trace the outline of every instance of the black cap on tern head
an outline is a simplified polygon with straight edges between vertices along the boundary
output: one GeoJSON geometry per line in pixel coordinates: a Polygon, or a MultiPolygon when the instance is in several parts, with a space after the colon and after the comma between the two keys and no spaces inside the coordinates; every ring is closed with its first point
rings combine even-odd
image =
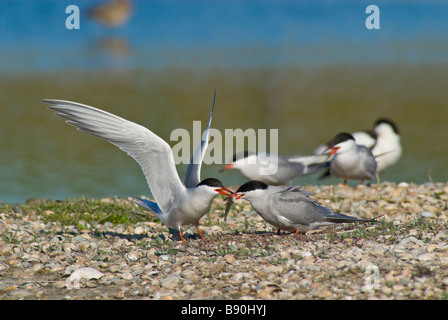
{"type": "Polygon", "coordinates": [[[355,140],[353,136],[351,134],[344,132],[338,134],[327,144],[330,146],[334,146],[342,142],[344,142],[348,140],[355,140]]]}
{"type": "Polygon", "coordinates": [[[203,180],[195,187],[197,187],[203,185],[204,185],[212,187],[220,188],[224,188],[223,184],[217,179],[213,178],[208,178],[203,180]]]}
{"type": "Polygon", "coordinates": [[[388,118],[379,118],[375,121],[374,126],[375,127],[379,126],[378,125],[382,123],[386,123],[390,125],[393,129],[396,134],[399,134],[399,130],[398,127],[395,122],[388,118]]]}
{"type": "Polygon", "coordinates": [[[258,189],[263,190],[268,188],[268,185],[260,181],[252,180],[250,181],[249,181],[240,186],[236,192],[237,193],[242,192],[246,192],[256,190],[258,189]]]}
{"type": "Polygon", "coordinates": [[[232,160],[232,162],[234,162],[238,160],[246,158],[250,155],[254,153],[252,152],[247,151],[249,150],[244,150],[246,151],[234,153],[232,160]]]}

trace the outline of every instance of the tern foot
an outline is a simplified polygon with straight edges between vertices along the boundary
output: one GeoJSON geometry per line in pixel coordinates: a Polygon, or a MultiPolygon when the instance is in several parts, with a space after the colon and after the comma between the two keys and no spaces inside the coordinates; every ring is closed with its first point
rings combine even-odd
{"type": "Polygon", "coordinates": [[[183,244],[185,244],[183,236],[181,231],[179,228],[179,235],[183,244]]]}
{"type": "Polygon", "coordinates": [[[205,239],[201,233],[199,227],[197,227],[197,231],[200,236],[202,239],[202,240],[206,240],[205,239]]]}

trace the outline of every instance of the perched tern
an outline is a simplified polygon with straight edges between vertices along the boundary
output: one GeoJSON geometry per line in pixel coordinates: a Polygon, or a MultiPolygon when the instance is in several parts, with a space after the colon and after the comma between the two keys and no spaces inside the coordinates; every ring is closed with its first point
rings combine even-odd
{"type": "Polygon", "coordinates": [[[376,159],[377,165],[377,173],[383,172],[388,168],[394,164],[400,159],[402,152],[401,140],[399,130],[397,125],[391,119],[381,118],[377,120],[376,119],[374,131],[376,136],[376,141],[375,145],[371,148],[372,152],[376,159]]]}
{"type": "Polygon", "coordinates": [[[204,133],[201,144],[195,151],[197,161],[193,161],[194,155],[188,167],[184,183],[182,183],[177,173],[171,148],[165,141],[148,129],[142,126],[105,111],[86,105],[69,101],[47,99],[42,101],[50,105],[48,108],[55,111],[55,115],[67,119],[67,123],[74,126],[79,130],[90,135],[102,138],[117,146],[136,160],[142,169],[155,201],[134,198],[138,204],[146,209],[155,213],[163,223],[178,230],[183,243],[184,241],[181,230],[182,225],[195,225],[200,236],[204,239],[199,229],[199,221],[202,216],[207,213],[214,197],[218,194],[229,195],[233,192],[224,187],[218,179],[210,178],[200,181],[200,170],[203,156],[208,143],[209,129],[214,106],[214,98],[207,128],[204,133]]]}
{"type": "MultiPolygon", "coordinates": [[[[355,132],[351,133],[355,140],[356,144],[370,148],[377,162],[377,173],[383,172],[398,161],[401,156],[402,152],[399,130],[397,124],[389,118],[378,118],[374,123],[374,128],[368,130],[355,132]]],[[[331,141],[326,144],[324,144],[315,149],[314,154],[324,154],[332,143],[331,141]]]]}
{"type": "Polygon", "coordinates": [[[261,181],[269,185],[288,185],[296,178],[314,173],[324,168],[328,167],[328,160],[326,155],[296,156],[277,156],[263,152],[255,153],[250,153],[246,151],[241,154],[235,154],[231,163],[226,165],[220,172],[232,169],[238,169],[249,180],[254,180],[261,181]],[[267,164],[270,160],[277,169],[276,169],[275,173],[268,172],[266,169],[267,164]]]}
{"type": "Polygon", "coordinates": [[[344,179],[344,184],[345,186],[348,180],[361,180],[361,184],[363,184],[364,180],[370,180],[375,178],[377,166],[375,158],[369,148],[356,144],[354,137],[348,133],[340,133],[333,138],[331,144],[327,149],[331,151],[328,155],[329,159],[334,155],[330,163],[329,171],[331,175],[344,179]]]}
{"type": "Polygon", "coordinates": [[[270,186],[260,181],[249,181],[240,186],[236,192],[231,197],[238,199],[245,199],[249,201],[254,209],[264,220],[278,228],[277,234],[282,230],[298,233],[304,233],[310,230],[339,223],[358,222],[378,222],[375,220],[365,219],[361,219],[334,212],[330,209],[320,205],[315,200],[308,198],[312,193],[301,189],[301,186],[284,187],[274,186],[270,186]]]}

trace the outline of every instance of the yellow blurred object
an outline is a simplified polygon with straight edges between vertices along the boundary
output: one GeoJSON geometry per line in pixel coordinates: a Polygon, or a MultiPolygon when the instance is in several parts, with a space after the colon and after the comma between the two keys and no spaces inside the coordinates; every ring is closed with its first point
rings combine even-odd
{"type": "Polygon", "coordinates": [[[133,6],[131,0],[116,0],[103,3],[93,8],[88,11],[89,15],[95,20],[104,25],[110,27],[117,27],[125,24],[129,19],[131,15],[133,10],[133,6]]]}

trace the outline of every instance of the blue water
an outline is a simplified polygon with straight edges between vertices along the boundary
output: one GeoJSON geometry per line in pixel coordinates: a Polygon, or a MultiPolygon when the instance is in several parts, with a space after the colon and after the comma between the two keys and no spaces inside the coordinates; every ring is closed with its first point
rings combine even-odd
{"type": "Polygon", "coordinates": [[[380,30],[368,30],[365,26],[366,15],[365,10],[370,1],[183,1],[135,1],[135,9],[131,20],[123,27],[112,29],[105,28],[88,18],[85,11],[99,1],[54,1],[2,0],[0,4],[0,70],[9,72],[50,71],[65,69],[102,69],[115,68],[124,69],[182,67],[253,67],[352,63],[363,64],[403,62],[409,63],[424,62],[446,62],[448,45],[448,3],[444,1],[374,1],[380,8],[380,30]],[[118,38],[126,42],[132,54],[122,57],[107,55],[96,45],[100,37],[118,38]],[[80,30],[68,30],[65,26],[65,21],[69,15],[64,12],[69,4],[77,4],[81,11],[80,30]]]}
{"type": "MultiPolygon", "coordinates": [[[[427,182],[427,172],[432,168],[435,179],[446,181],[445,120],[446,111],[439,100],[420,101],[418,94],[424,91],[424,97],[442,95],[446,90],[447,76],[437,68],[448,64],[448,1],[411,1],[405,0],[347,1],[325,0],[295,1],[230,0],[190,1],[183,0],[134,1],[135,10],[128,23],[118,28],[107,28],[90,19],[85,11],[101,1],[49,0],[0,0],[0,80],[31,79],[36,74],[49,78],[56,74],[57,88],[74,99],[93,103],[94,88],[100,77],[87,81],[83,92],[72,92],[69,80],[63,90],[64,80],[87,71],[93,73],[111,70],[123,71],[123,81],[140,95],[147,85],[132,77],[136,71],[148,74],[173,70],[194,70],[197,76],[203,70],[261,70],[269,69],[272,79],[252,79],[247,89],[256,88],[246,95],[240,95],[248,104],[243,108],[253,108],[256,114],[275,108],[258,122],[247,122],[261,128],[273,123],[282,129],[280,133],[287,145],[308,141],[312,145],[313,130],[326,131],[326,140],[341,126],[352,124],[351,130],[365,129],[372,124],[374,111],[359,108],[358,120],[325,118],[325,101],[319,100],[319,90],[315,88],[309,99],[315,107],[296,103],[304,110],[301,116],[308,116],[308,122],[300,122],[294,118],[282,118],[292,107],[284,97],[291,97],[295,87],[276,87],[276,81],[285,85],[275,70],[302,67],[354,66],[360,69],[364,66],[419,66],[424,78],[435,82],[421,84],[398,74],[396,78],[380,79],[381,83],[359,79],[362,83],[391,90],[378,91],[378,97],[385,93],[390,95],[378,100],[377,112],[394,114],[403,129],[404,158],[400,164],[391,169],[390,177],[396,181],[427,182]],[[366,8],[370,3],[380,7],[380,30],[368,30],[365,26],[366,8]],[[80,30],[67,30],[65,8],[73,4],[80,6],[80,30]],[[418,104],[390,106],[389,101],[410,101],[392,98],[413,94],[418,104]],[[414,93],[405,86],[410,83],[422,90],[414,93]],[[406,110],[411,107],[420,112],[413,115],[406,110]],[[261,100],[265,109],[256,109],[261,100]],[[431,103],[438,103],[437,109],[432,109],[431,103]],[[285,112],[276,112],[283,105],[285,112]]],[[[71,128],[63,128],[62,120],[56,118],[38,102],[43,98],[66,98],[53,95],[53,87],[46,83],[42,93],[31,89],[25,80],[20,95],[31,97],[24,104],[14,103],[19,99],[0,87],[0,160],[0,200],[10,203],[23,202],[30,197],[66,198],[83,195],[95,197],[139,195],[149,192],[137,164],[118,151],[107,149],[107,143],[84,137],[71,128]],[[110,157],[105,164],[102,151],[110,157]],[[89,152],[100,152],[90,156],[89,152]]],[[[178,126],[190,127],[192,118],[180,123],[178,114],[186,115],[169,104],[171,115],[166,118],[162,111],[145,123],[157,126],[157,133],[168,135],[174,120],[178,126]]],[[[143,116],[150,118],[144,97],[136,96],[127,106],[143,116]]],[[[161,106],[176,94],[175,89],[150,94],[155,105],[161,106]]],[[[343,91],[344,79],[334,77],[322,90],[333,89],[343,91]]],[[[235,102],[229,98],[233,92],[224,93],[218,88],[219,108],[235,102]]],[[[160,88],[188,86],[188,79],[184,74],[182,79],[163,77],[174,82],[160,88]]],[[[244,179],[235,171],[221,178],[232,184],[243,183],[244,179]]],[[[118,104],[125,105],[121,99],[129,96],[128,92],[114,92],[118,104]]],[[[372,98],[372,91],[360,89],[368,98],[353,97],[359,102],[372,98]]],[[[309,82],[299,77],[293,79],[301,89],[309,82]]],[[[302,151],[301,146],[285,152],[291,154],[302,151]]],[[[199,102],[208,107],[210,96],[199,102]]],[[[210,82],[210,88],[202,88],[211,95],[213,86],[210,82]]],[[[111,93],[102,91],[105,102],[111,93]]],[[[225,127],[235,128],[234,123],[228,122],[225,127]]],[[[175,100],[181,100],[187,89],[175,100]]],[[[320,82],[310,79],[314,86],[320,82]]],[[[242,91],[248,83],[241,83],[242,91]]],[[[218,171],[215,167],[210,175],[218,171]]]]}

